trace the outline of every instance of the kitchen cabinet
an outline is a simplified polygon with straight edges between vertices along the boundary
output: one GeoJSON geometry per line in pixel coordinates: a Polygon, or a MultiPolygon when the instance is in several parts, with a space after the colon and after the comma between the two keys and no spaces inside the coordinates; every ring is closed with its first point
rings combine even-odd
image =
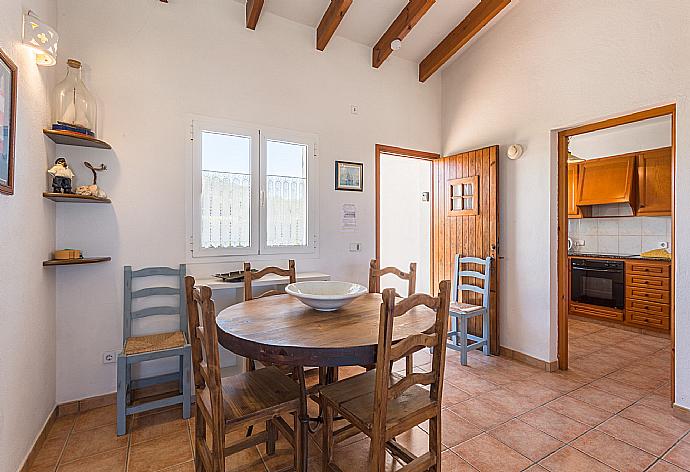
{"type": "Polygon", "coordinates": [[[636,152],[623,155],[589,160],[579,164],[576,205],[581,206],[618,203],[632,203],[634,195],[633,179],[635,174],[636,152]]]}
{"type": "Polygon", "coordinates": [[[660,261],[626,261],[626,296],[625,323],[633,326],[667,331],[670,330],[671,294],[670,262],[660,261]]]}
{"type": "Polygon", "coordinates": [[[646,151],[638,155],[637,169],[638,181],[638,201],[637,216],[671,216],[672,206],[672,156],[671,147],[661,149],[646,151]]]}
{"type": "Polygon", "coordinates": [[[579,182],[580,164],[578,163],[571,164],[568,164],[568,219],[577,218],[582,218],[590,215],[590,207],[581,208],[575,203],[578,195],[579,182]]]}

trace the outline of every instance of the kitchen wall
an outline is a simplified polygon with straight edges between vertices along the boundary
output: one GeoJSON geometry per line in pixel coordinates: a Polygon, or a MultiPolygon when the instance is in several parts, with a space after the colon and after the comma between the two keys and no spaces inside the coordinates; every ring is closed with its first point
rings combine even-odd
{"type": "Polygon", "coordinates": [[[576,219],[569,219],[568,236],[574,241],[573,252],[615,255],[638,255],[644,252],[659,248],[661,243],[667,243],[670,251],[671,233],[671,217],[611,217],[576,219]]]}
{"type": "MultiPolygon", "coordinates": [[[[50,121],[48,99],[53,82],[53,69],[36,65],[34,53],[22,45],[22,21],[24,2],[17,0],[0,0],[0,47],[18,67],[18,83],[15,167],[15,192],[13,196],[0,195],[0,257],[3,267],[0,283],[0,472],[17,472],[55,405],[55,272],[42,267],[42,261],[48,258],[55,245],[55,204],[40,197],[46,181],[47,156],[52,155],[52,144],[42,136],[41,129],[50,121]]],[[[56,6],[52,0],[35,0],[30,3],[33,11],[49,24],[55,24],[56,6]]]]}
{"type": "MultiPolygon", "coordinates": [[[[690,188],[690,72],[690,30],[686,24],[690,14],[690,2],[677,0],[663,1],[621,0],[612,3],[595,0],[532,0],[520,2],[443,72],[443,154],[448,154],[498,144],[505,150],[509,144],[520,143],[526,148],[522,159],[510,162],[503,154],[499,160],[501,229],[500,329],[502,345],[548,361],[557,359],[557,137],[557,130],[671,103],[677,103],[677,150],[676,189],[690,188]]],[[[690,297],[686,288],[690,282],[690,203],[682,197],[676,203],[675,277],[676,291],[676,402],[690,407],[690,297]]]]}
{"type": "MultiPolygon", "coordinates": [[[[61,149],[75,166],[80,182],[90,178],[90,172],[77,164],[85,159],[110,168],[99,176],[99,182],[110,195],[114,204],[58,208],[57,245],[84,249],[87,254],[113,256],[112,263],[59,270],[57,293],[58,346],[57,361],[59,403],[115,391],[115,366],[102,364],[101,352],[121,347],[123,266],[176,265],[186,260],[186,190],[190,181],[188,145],[190,114],[244,121],[319,134],[320,255],[312,258],[297,258],[298,271],[319,270],[339,279],[366,282],[369,261],[375,254],[374,150],[377,143],[438,152],[441,140],[439,75],[422,85],[417,81],[417,64],[391,57],[380,70],[371,68],[371,49],[335,36],[324,53],[315,50],[315,30],[264,11],[255,32],[244,28],[244,5],[226,0],[204,0],[163,3],[157,1],[59,0],[58,26],[61,37],[61,63],[70,56],[84,61],[86,83],[100,102],[101,136],[113,145],[113,152],[61,149]],[[364,193],[333,191],[334,160],[364,161],[364,193]],[[340,220],[342,204],[351,203],[358,205],[358,232],[342,233],[340,220]],[[348,251],[351,241],[363,244],[359,254],[348,251]],[[359,105],[359,115],[350,114],[350,105],[359,105]]],[[[190,264],[189,271],[200,276],[240,268],[235,264],[190,264]]],[[[287,263],[282,259],[256,264],[287,263]]],[[[66,70],[62,64],[57,69],[61,75],[66,70]]]]}

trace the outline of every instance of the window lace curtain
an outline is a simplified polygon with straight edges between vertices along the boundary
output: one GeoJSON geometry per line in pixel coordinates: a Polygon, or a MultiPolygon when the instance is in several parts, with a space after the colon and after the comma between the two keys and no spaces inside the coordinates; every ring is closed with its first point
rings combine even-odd
{"type": "MultiPolygon", "coordinates": [[[[247,174],[212,171],[203,170],[202,175],[201,222],[201,242],[203,248],[245,248],[250,246],[251,208],[251,176],[247,174]]],[[[306,179],[302,178],[268,175],[266,185],[266,204],[267,216],[266,241],[268,246],[306,246],[307,196],[306,179]]]]}

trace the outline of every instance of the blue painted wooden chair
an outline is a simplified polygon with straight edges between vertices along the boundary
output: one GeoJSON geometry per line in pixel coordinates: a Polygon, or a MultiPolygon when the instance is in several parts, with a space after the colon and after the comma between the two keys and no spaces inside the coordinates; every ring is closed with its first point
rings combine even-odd
{"type": "Polygon", "coordinates": [[[162,267],[152,267],[133,271],[131,266],[124,266],[124,306],[123,351],[117,356],[117,435],[126,435],[126,419],[128,415],[181,403],[183,407],[183,418],[188,419],[191,413],[191,346],[187,337],[188,326],[184,279],[186,272],[186,266],[182,265],[177,269],[162,267]],[[148,316],[179,316],[179,330],[140,336],[132,336],[132,327],[136,321],[148,316]],[[171,357],[179,357],[179,371],[145,378],[132,379],[131,366],[140,362],[171,357]],[[179,381],[179,395],[142,403],[132,404],[132,390],[173,381],[179,381]],[[157,300],[177,297],[177,301],[172,305],[159,305],[157,300]],[[161,279],[177,281],[174,287],[161,284],[161,279]],[[132,289],[135,280],[145,288],[132,289]]]}
{"type": "Polygon", "coordinates": [[[448,334],[451,343],[446,344],[448,348],[461,351],[461,365],[467,365],[467,353],[471,350],[482,348],[485,355],[489,355],[490,351],[490,286],[492,257],[484,259],[472,257],[461,257],[456,254],[452,281],[451,302],[449,312],[452,323],[452,327],[448,334]],[[468,333],[468,320],[477,316],[482,316],[482,336],[478,337],[468,333]],[[482,305],[463,303],[463,292],[473,292],[482,296],[482,305]],[[463,283],[463,278],[472,278],[482,280],[482,286],[463,283]],[[483,273],[472,270],[462,270],[463,264],[474,264],[479,266],[483,273]],[[474,342],[468,345],[468,340],[474,342]]]}

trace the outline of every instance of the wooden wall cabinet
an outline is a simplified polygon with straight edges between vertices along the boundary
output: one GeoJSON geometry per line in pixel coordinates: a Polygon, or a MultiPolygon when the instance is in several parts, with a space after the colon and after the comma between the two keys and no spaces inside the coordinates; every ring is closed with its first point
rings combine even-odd
{"type": "Polygon", "coordinates": [[[638,200],[637,215],[644,216],[670,216],[672,211],[672,154],[671,147],[647,151],[638,155],[637,169],[638,181],[638,200]]]}
{"type": "Polygon", "coordinates": [[[568,164],[568,218],[581,218],[584,216],[581,208],[577,205],[576,200],[578,194],[579,174],[580,168],[578,163],[568,164]]]}
{"type": "Polygon", "coordinates": [[[590,160],[579,164],[579,171],[576,204],[580,206],[617,203],[634,203],[634,190],[633,181],[635,173],[636,153],[632,153],[619,156],[590,160]]]}

